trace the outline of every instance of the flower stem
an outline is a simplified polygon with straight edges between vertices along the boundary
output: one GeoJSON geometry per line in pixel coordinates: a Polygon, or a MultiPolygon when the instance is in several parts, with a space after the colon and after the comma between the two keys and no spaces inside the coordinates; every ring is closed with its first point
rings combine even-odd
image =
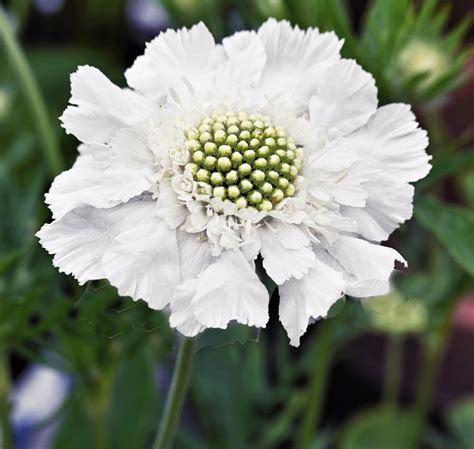
{"type": "Polygon", "coordinates": [[[315,349],[313,361],[312,377],[309,390],[305,412],[302,425],[298,434],[296,448],[299,449],[308,449],[311,445],[313,437],[313,431],[318,427],[321,415],[325,391],[328,378],[331,361],[333,353],[332,348],[332,326],[333,322],[336,318],[324,320],[319,323],[318,340],[315,349]]]}
{"type": "Polygon", "coordinates": [[[45,154],[51,174],[55,175],[63,170],[63,161],[59,149],[55,135],[50,126],[47,109],[43,98],[40,92],[39,87],[20,45],[15,37],[3,8],[0,8],[0,36],[4,42],[5,48],[13,69],[22,86],[26,100],[29,104],[33,119],[37,129],[38,136],[45,154]]]}
{"type": "Polygon", "coordinates": [[[401,335],[389,335],[387,341],[385,365],[385,371],[384,398],[386,405],[395,408],[397,404],[400,386],[402,365],[403,349],[403,341],[401,335]]]}
{"type": "Polygon", "coordinates": [[[186,338],[181,342],[169,394],[166,403],[158,432],[152,449],[170,449],[173,442],[174,436],[181,413],[182,406],[189,382],[191,373],[194,351],[194,341],[190,338],[186,338]]]}
{"type": "Polygon", "coordinates": [[[3,449],[13,449],[13,438],[11,426],[10,415],[9,393],[10,383],[8,361],[5,353],[0,350],[0,447],[3,449]]]}

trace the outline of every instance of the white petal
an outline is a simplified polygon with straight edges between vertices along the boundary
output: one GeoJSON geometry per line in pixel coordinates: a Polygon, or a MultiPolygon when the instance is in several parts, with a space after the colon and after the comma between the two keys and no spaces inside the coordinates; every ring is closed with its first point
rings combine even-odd
{"type": "Polygon", "coordinates": [[[81,141],[85,143],[105,143],[119,129],[125,127],[132,127],[142,122],[156,111],[149,100],[131,91],[119,88],[97,69],[89,66],[81,66],[71,76],[71,105],[63,113],[61,120],[66,131],[74,135],[81,141]]]}
{"type": "Polygon", "coordinates": [[[41,244],[50,254],[54,254],[53,264],[62,272],[72,275],[82,284],[88,281],[104,278],[105,274],[101,260],[105,251],[111,243],[114,237],[124,231],[132,228],[153,211],[154,206],[151,202],[135,201],[108,209],[98,209],[91,207],[85,207],[79,208],[69,213],[60,220],[56,220],[49,224],[45,224],[37,234],[41,244]]]}
{"type": "Polygon", "coordinates": [[[190,213],[185,205],[178,200],[178,195],[170,185],[162,185],[157,202],[157,214],[164,219],[171,228],[174,229],[181,225],[186,219],[190,213]]]}
{"type": "Polygon", "coordinates": [[[181,276],[181,280],[184,281],[195,277],[209,266],[211,259],[211,246],[202,233],[192,234],[187,232],[177,231],[177,239],[179,250],[181,276]]]}
{"type": "Polygon", "coordinates": [[[250,326],[265,327],[268,320],[268,303],[269,299],[267,291],[248,262],[240,251],[227,250],[222,252],[221,256],[202,273],[198,277],[198,284],[192,302],[194,314],[199,322],[206,327],[219,328],[226,328],[229,322],[233,320],[250,326]]]}
{"type": "Polygon", "coordinates": [[[217,67],[215,86],[225,93],[234,92],[240,87],[247,88],[258,84],[266,62],[266,54],[262,43],[255,32],[243,31],[235,33],[231,36],[224,39],[222,44],[228,59],[217,67]]]}
{"type": "Polygon", "coordinates": [[[272,221],[271,225],[265,225],[259,228],[257,232],[261,242],[261,252],[263,259],[263,265],[267,273],[279,286],[292,277],[299,279],[303,277],[308,271],[314,260],[314,255],[309,246],[310,242],[308,238],[305,234],[298,226],[284,223],[279,221],[272,221]]]}
{"type": "Polygon", "coordinates": [[[377,107],[377,91],[373,76],[365,71],[354,61],[344,59],[327,68],[320,78],[317,91],[310,99],[309,107],[311,123],[316,125],[326,132],[329,138],[333,139],[350,133],[366,123],[375,112],[377,107]]]}
{"type": "Polygon", "coordinates": [[[156,176],[153,171],[153,161],[151,152],[147,148],[144,136],[131,129],[121,129],[110,141],[110,146],[100,145],[82,146],[82,152],[73,167],[56,177],[48,194],[45,195],[46,201],[53,213],[53,217],[58,219],[77,207],[87,205],[99,208],[109,208],[125,202],[150,188],[156,181],[156,176]]]}
{"type": "Polygon", "coordinates": [[[102,260],[107,279],[117,288],[120,295],[129,296],[136,300],[141,299],[147,302],[150,307],[156,309],[162,309],[169,303],[176,287],[180,281],[180,269],[178,248],[176,236],[176,231],[170,229],[164,221],[155,215],[151,215],[131,229],[126,230],[115,237],[112,243],[105,252],[102,260]]]}
{"type": "Polygon", "coordinates": [[[263,72],[260,86],[271,96],[281,95],[298,105],[307,104],[309,93],[313,87],[312,70],[318,66],[325,63],[334,62],[340,59],[339,51],[343,44],[334,33],[320,33],[318,29],[311,28],[305,31],[297,27],[293,27],[286,21],[277,22],[273,19],[269,19],[258,29],[258,35],[264,45],[267,56],[267,63],[263,72]]]}
{"type": "Polygon", "coordinates": [[[205,328],[196,318],[193,312],[193,308],[191,302],[194,295],[195,295],[198,282],[197,279],[190,279],[177,287],[174,293],[172,301],[170,306],[171,310],[170,319],[170,326],[176,329],[184,335],[188,337],[193,337],[204,330],[205,328]]]}
{"type": "Polygon", "coordinates": [[[402,256],[392,248],[386,247],[371,243],[361,239],[345,236],[341,236],[333,245],[326,247],[329,253],[343,269],[346,282],[346,294],[357,297],[367,297],[386,294],[390,289],[389,280],[390,276],[394,269],[395,261],[407,264],[402,256]]]}
{"type": "Polygon", "coordinates": [[[347,137],[348,144],[359,153],[359,161],[350,169],[355,173],[368,179],[363,185],[367,193],[366,206],[362,209],[348,207],[342,209],[343,214],[356,220],[359,225],[358,233],[371,240],[377,241],[386,240],[392,231],[412,216],[412,205],[414,189],[408,182],[414,182],[426,176],[431,168],[429,161],[431,157],[426,154],[425,149],[429,143],[426,132],[419,128],[415,118],[408,105],[398,104],[392,104],[379,109],[366,126],[347,137]]]}
{"type": "Polygon", "coordinates": [[[279,312],[280,320],[285,328],[289,336],[291,345],[295,346],[299,346],[301,336],[305,333],[310,320],[326,316],[330,308],[338,299],[342,297],[345,284],[343,278],[342,274],[331,268],[316,258],[313,263],[307,274],[301,280],[291,279],[279,287],[280,299],[280,305],[279,312]]]}
{"type": "Polygon", "coordinates": [[[132,66],[125,74],[128,84],[138,91],[156,100],[161,99],[169,89],[176,86],[186,79],[198,92],[210,87],[212,69],[216,67],[219,61],[216,60],[216,47],[213,36],[202,22],[189,29],[184,28],[177,30],[168,30],[162,33],[148,44],[144,55],[138,57],[132,66]]]}

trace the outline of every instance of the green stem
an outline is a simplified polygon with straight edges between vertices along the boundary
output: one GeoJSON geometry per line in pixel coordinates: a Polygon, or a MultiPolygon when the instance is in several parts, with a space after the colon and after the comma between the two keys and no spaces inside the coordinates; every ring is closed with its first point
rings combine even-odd
{"type": "Polygon", "coordinates": [[[403,355],[403,341],[401,335],[389,335],[387,342],[385,368],[384,398],[386,405],[395,408],[397,404],[400,386],[403,355]]]}
{"type": "Polygon", "coordinates": [[[296,448],[299,449],[307,449],[311,446],[314,430],[318,427],[321,415],[324,397],[324,393],[326,388],[333,352],[332,337],[332,328],[333,322],[336,318],[324,320],[319,323],[318,340],[315,349],[313,362],[312,377],[308,394],[303,421],[298,434],[296,448]]]}
{"type": "Polygon", "coordinates": [[[51,174],[55,175],[63,170],[63,162],[56,138],[50,126],[47,108],[40,92],[39,87],[20,45],[15,37],[7,18],[6,14],[2,8],[0,8],[0,36],[4,42],[5,48],[13,69],[22,86],[26,100],[29,104],[34,123],[37,129],[38,136],[45,154],[51,174]]]}
{"type": "Polygon", "coordinates": [[[191,338],[187,338],[182,341],[179,351],[170,390],[165,407],[158,432],[152,449],[167,449],[171,448],[174,439],[174,435],[178,424],[185,395],[189,383],[192,367],[194,351],[194,343],[191,338]]]}
{"type": "Polygon", "coordinates": [[[10,378],[9,373],[8,360],[5,353],[0,351],[0,447],[3,449],[13,449],[13,438],[11,426],[10,415],[9,393],[10,385],[10,378]]]}

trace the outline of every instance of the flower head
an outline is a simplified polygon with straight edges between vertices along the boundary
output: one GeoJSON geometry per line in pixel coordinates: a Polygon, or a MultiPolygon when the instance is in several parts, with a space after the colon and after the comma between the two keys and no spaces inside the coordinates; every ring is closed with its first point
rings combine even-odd
{"type": "Polygon", "coordinates": [[[400,103],[377,108],[377,93],[373,78],[352,60],[340,59],[341,41],[332,33],[321,33],[316,29],[304,30],[270,19],[256,32],[239,32],[217,44],[204,25],[159,34],[125,74],[130,88],[120,89],[95,68],[82,66],[71,76],[72,94],[69,106],[61,117],[64,128],[82,142],[76,164],[56,178],[46,198],[54,218],[37,233],[43,246],[54,255],[54,264],[62,271],[74,275],[80,283],[105,277],[123,295],[145,300],[154,309],[169,308],[171,325],[190,337],[209,327],[224,328],[232,321],[263,328],[268,320],[268,293],[255,271],[255,259],[260,256],[266,273],[280,288],[280,319],[295,346],[311,321],[326,316],[330,306],[344,294],[359,297],[387,294],[395,260],[404,261],[395,250],[378,244],[412,214],[413,183],[429,172],[426,132],[420,129],[409,107],[400,103]]]}

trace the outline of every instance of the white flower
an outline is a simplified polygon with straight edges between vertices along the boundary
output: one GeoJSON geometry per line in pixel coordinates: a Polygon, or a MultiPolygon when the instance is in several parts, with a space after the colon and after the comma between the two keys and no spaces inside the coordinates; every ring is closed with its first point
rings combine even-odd
{"type": "Polygon", "coordinates": [[[54,257],[54,263],[61,271],[74,275],[80,283],[106,277],[121,295],[144,300],[154,309],[169,308],[171,325],[190,337],[207,328],[224,328],[232,321],[264,328],[268,319],[268,292],[256,274],[254,261],[260,254],[267,274],[280,286],[280,319],[295,346],[310,322],[325,316],[333,303],[344,294],[363,298],[387,293],[395,260],[405,261],[395,250],[378,244],[412,215],[413,182],[429,173],[426,132],[420,129],[409,106],[400,103],[377,108],[377,93],[372,76],[351,60],[340,59],[341,42],[334,33],[321,33],[316,29],[304,30],[270,19],[256,32],[239,32],[217,44],[202,22],[190,29],[164,32],[147,45],[146,51],[125,74],[130,89],[116,87],[97,69],[83,65],[71,76],[72,94],[69,106],[61,117],[64,128],[82,142],[75,165],[56,178],[46,198],[55,219],[38,232],[41,243],[54,257]]]}

